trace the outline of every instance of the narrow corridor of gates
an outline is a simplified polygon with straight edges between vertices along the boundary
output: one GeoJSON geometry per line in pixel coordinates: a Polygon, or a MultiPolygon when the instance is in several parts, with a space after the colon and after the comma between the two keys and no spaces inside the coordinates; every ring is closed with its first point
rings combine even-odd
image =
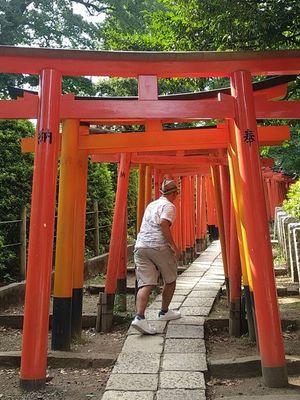
{"type": "Polygon", "coordinates": [[[259,343],[263,376],[266,386],[285,386],[287,382],[286,366],[275,284],[268,221],[272,216],[274,206],[281,203],[288,187],[271,177],[259,155],[259,147],[265,145],[278,145],[289,138],[289,126],[257,126],[257,120],[300,118],[298,101],[284,101],[288,84],[267,85],[255,91],[251,76],[299,74],[300,51],[271,52],[145,53],[90,52],[0,47],[1,72],[40,74],[40,91],[38,96],[27,93],[22,100],[0,100],[0,118],[36,118],[38,122],[36,138],[23,140],[23,150],[35,152],[28,261],[21,371],[21,385],[29,390],[45,386],[47,358],[47,341],[53,242],[53,234],[58,158],[61,158],[58,213],[59,217],[55,269],[54,304],[52,347],[56,350],[70,350],[72,334],[80,334],[82,307],[83,266],[87,162],[89,155],[96,162],[116,162],[119,166],[115,208],[103,304],[102,330],[108,330],[112,323],[114,298],[117,288],[122,291],[125,285],[126,203],[130,168],[139,168],[138,229],[146,204],[157,196],[160,183],[165,177],[176,179],[181,190],[177,206],[179,216],[173,233],[181,253],[181,263],[192,263],[196,251],[205,249],[206,229],[212,238],[220,237],[224,274],[230,310],[230,333],[240,335],[239,322],[242,280],[246,301],[249,335],[259,343]],[[138,98],[79,99],[72,94],[61,95],[61,82],[64,75],[135,77],[138,81],[138,98]],[[230,90],[223,92],[193,96],[158,96],[158,79],[175,77],[226,77],[230,79],[230,90]],[[90,128],[92,124],[127,125],[144,125],[144,132],[94,134],[90,128]],[[196,122],[197,128],[177,129],[177,122],[196,122]],[[202,120],[216,120],[221,122],[214,127],[203,127],[202,120]],[[173,129],[165,129],[168,123],[173,123],[173,129]]]}

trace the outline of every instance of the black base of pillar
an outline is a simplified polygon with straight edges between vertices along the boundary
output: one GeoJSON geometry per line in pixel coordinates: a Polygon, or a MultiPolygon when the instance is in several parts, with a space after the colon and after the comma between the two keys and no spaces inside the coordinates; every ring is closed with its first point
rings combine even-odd
{"type": "Polygon", "coordinates": [[[207,247],[206,244],[206,239],[196,239],[196,252],[199,253],[203,252],[206,248],[207,247]]]}
{"type": "Polygon", "coordinates": [[[82,328],[82,318],[83,296],[83,289],[81,288],[73,288],[72,297],[72,304],[71,325],[71,337],[74,338],[79,337],[81,336],[82,328]]]}
{"type": "Polygon", "coordinates": [[[118,279],[117,282],[117,294],[115,303],[118,305],[118,311],[124,312],[127,308],[127,301],[126,297],[127,291],[127,282],[126,278],[122,279],[118,279]]]}
{"type": "Polygon", "coordinates": [[[230,299],[229,301],[230,297],[230,285],[229,278],[227,277],[225,277],[225,282],[226,292],[228,304],[229,306],[230,299]]]}
{"type": "Polygon", "coordinates": [[[72,302],[72,298],[63,298],[53,297],[53,309],[52,332],[52,337],[51,346],[52,350],[69,351],[71,342],[71,324],[72,302]]]}
{"type": "Polygon", "coordinates": [[[252,302],[249,285],[248,287],[244,285],[245,303],[246,311],[247,315],[248,329],[249,339],[254,342],[256,342],[256,336],[255,321],[254,304],[254,302],[252,307],[252,302]]]}
{"type": "Polygon", "coordinates": [[[96,322],[96,331],[101,332],[110,332],[112,328],[113,314],[115,296],[114,294],[100,293],[99,294],[99,298],[97,315],[96,322]]]}
{"type": "Polygon", "coordinates": [[[229,334],[230,336],[239,337],[241,336],[241,303],[240,299],[236,299],[235,301],[231,302],[230,303],[230,307],[229,328],[229,334]]]}
{"type": "Polygon", "coordinates": [[[286,366],[274,368],[266,367],[262,366],[262,374],[264,382],[267,387],[273,388],[277,388],[284,387],[288,386],[288,381],[287,370],[286,366]]]}
{"type": "Polygon", "coordinates": [[[212,243],[212,241],[220,239],[219,238],[219,231],[217,226],[213,225],[209,225],[207,226],[208,228],[209,239],[212,243]]]}
{"type": "Polygon", "coordinates": [[[46,385],[46,378],[42,378],[44,379],[40,379],[30,380],[20,379],[20,386],[23,390],[30,391],[34,391],[42,389],[44,389],[46,385]]]}

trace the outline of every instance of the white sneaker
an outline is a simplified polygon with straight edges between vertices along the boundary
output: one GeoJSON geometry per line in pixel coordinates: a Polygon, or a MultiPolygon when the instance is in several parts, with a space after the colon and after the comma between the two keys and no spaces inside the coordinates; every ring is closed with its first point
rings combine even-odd
{"type": "Polygon", "coordinates": [[[156,329],[145,319],[139,319],[136,317],[135,317],[131,324],[131,326],[141,333],[143,334],[154,335],[157,333],[156,329]]]}
{"type": "Polygon", "coordinates": [[[168,310],[165,314],[161,315],[159,315],[159,320],[167,321],[171,320],[175,320],[181,318],[181,314],[180,311],[176,310],[168,310]]]}

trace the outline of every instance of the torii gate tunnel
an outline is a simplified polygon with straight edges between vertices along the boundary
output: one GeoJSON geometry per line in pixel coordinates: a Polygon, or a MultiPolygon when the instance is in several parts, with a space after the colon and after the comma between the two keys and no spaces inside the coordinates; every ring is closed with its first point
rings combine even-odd
{"type": "MultiPolygon", "coordinates": [[[[67,170],[61,178],[65,184],[60,195],[62,203],[76,195],[76,204],[65,204],[70,220],[76,216],[79,232],[85,208],[82,188],[86,179],[87,154],[112,154],[121,153],[120,169],[124,172],[122,185],[126,187],[131,153],[164,152],[175,151],[175,158],[186,156],[189,165],[187,150],[196,150],[192,155],[219,156],[218,150],[225,151],[219,161],[222,166],[224,155],[228,157],[232,191],[237,223],[236,228],[243,238],[244,254],[251,268],[257,325],[263,377],[268,386],[283,386],[287,384],[286,364],[277,299],[267,215],[259,154],[260,139],[270,143],[277,143],[286,138],[286,128],[260,128],[262,139],[258,136],[257,120],[270,119],[300,119],[299,101],[282,101],[277,88],[253,92],[252,76],[297,75],[300,70],[300,51],[240,52],[174,52],[170,53],[150,52],[106,52],[39,49],[0,46],[0,72],[5,73],[39,74],[40,80],[39,96],[26,93],[21,100],[0,100],[0,119],[37,119],[37,131],[35,139],[35,152],[24,319],[21,368],[21,385],[26,388],[36,388],[45,384],[46,372],[50,296],[57,168],[60,146],[59,123],[64,121],[61,156],[66,164],[70,162],[76,168],[67,170]],[[134,77],[138,79],[138,99],[92,99],[88,101],[75,98],[73,94],[62,95],[61,84],[63,76],[89,76],[134,77]],[[218,98],[158,97],[157,79],[174,77],[194,78],[201,77],[229,77],[231,90],[226,94],[220,93],[218,98]],[[84,123],[103,123],[144,124],[146,128],[143,133],[94,135],[84,128],[84,123]],[[223,122],[217,129],[191,131],[183,130],[163,131],[162,124],[168,122],[188,122],[212,118],[223,122]]],[[[55,306],[71,312],[70,295],[63,288],[57,287],[56,292],[58,301],[55,306]]],[[[72,269],[56,267],[56,274],[61,281],[81,280],[72,275],[72,269]]],[[[77,259],[83,264],[83,238],[73,235],[75,251],[82,253],[77,259]]],[[[64,243],[57,243],[57,253],[64,255],[64,243]]],[[[107,294],[113,293],[114,284],[110,282],[106,285],[107,294]]],[[[207,165],[218,164],[218,157],[206,160],[207,165]]],[[[196,156],[191,162],[194,171],[198,161],[196,156]]],[[[118,213],[119,221],[124,221],[124,211],[118,213]]],[[[213,180],[219,179],[213,166],[213,180]]],[[[119,232],[123,233],[124,223],[120,223],[119,232]]]]}

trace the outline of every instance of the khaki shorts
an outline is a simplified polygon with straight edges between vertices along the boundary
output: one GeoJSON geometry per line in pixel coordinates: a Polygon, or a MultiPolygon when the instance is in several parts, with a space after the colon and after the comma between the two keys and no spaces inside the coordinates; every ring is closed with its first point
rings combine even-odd
{"type": "Polygon", "coordinates": [[[136,276],[138,288],[145,286],[151,285],[155,286],[158,282],[159,276],[161,273],[164,283],[168,284],[176,281],[177,275],[177,261],[174,253],[170,247],[156,248],[139,248],[134,251],[134,260],[136,268],[136,276]]]}

